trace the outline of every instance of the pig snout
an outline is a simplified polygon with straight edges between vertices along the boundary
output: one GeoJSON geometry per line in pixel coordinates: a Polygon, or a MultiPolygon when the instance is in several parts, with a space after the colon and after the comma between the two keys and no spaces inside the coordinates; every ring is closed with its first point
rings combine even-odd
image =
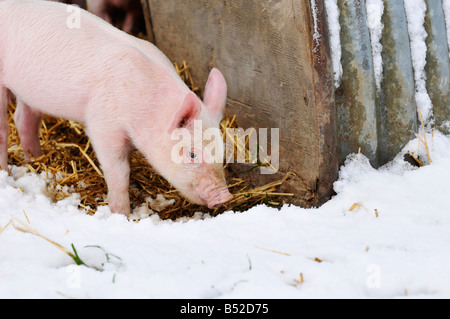
{"type": "Polygon", "coordinates": [[[222,205],[232,200],[234,197],[229,191],[226,186],[219,186],[210,184],[202,187],[201,185],[197,188],[197,192],[202,201],[207,205],[209,209],[212,209],[222,205]]]}
{"type": "Polygon", "coordinates": [[[234,197],[228,190],[227,188],[226,188],[219,191],[213,195],[206,201],[209,209],[212,209],[220,206],[232,200],[234,197]]]}

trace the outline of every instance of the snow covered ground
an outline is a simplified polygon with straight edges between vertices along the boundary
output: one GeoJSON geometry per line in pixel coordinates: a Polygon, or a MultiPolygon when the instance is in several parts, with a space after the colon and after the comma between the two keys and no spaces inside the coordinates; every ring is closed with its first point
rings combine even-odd
{"type": "MultiPolygon", "coordinates": [[[[95,216],[90,216],[77,209],[77,196],[53,204],[42,192],[46,180],[32,173],[25,173],[23,168],[13,168],[13,178],[0,171],[0,230],[12,221],[0,234],[0,298],[57,298],[302,298],[325,297],[337,298],[450,297],[450,137],[437,133],[427,136],[433,163],[419,169],[404,163],[402,153],[392,162],[378,170],[373,169],[363,155],[352,155],[341,170],[339,180],[335,184],[336,196],[321,208],[309,210],[287,205],[280,211],[262,206],[256,207],[244,213],[229,212],[215,218],[200,215],[194,220],[162,221],[156,216],[134,223],[119,215],[111,215],[107,207],[101,208],[95,216]],[[80,258],[91,267],[77,266],[69,256],[41,237],[17,229],[31,228],[71,251],[73,243],[80,258]]],[[[418,143],[415,139],[404,149],[418,153],[418,143]]],[[[420,145],[421,158],[427,158],[420,145]]]]}

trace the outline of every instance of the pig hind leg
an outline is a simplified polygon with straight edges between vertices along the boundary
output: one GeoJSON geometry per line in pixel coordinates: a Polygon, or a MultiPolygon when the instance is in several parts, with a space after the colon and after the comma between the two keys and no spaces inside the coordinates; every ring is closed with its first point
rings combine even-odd
{"type": "Polygon", "coordinates": [[[8,136],[9,132],[8,121],[8,114],[7,110],[8,106],[8,91],[6,87],[3,87],[0,83],[0,169],[4,170],[8,170],[8,136]]]}
{"type": "Polygon", "coordinates": [[[128,216],[130,212],[129,185],[130,171],[129,159],[132,148],[126,135],[112,129],[99,128],[96,122],[93,130],[88,126],[88,134],[91,139],[95,151],[100,163],[108,188],[108,203],[110,208],[113,213],[119,213],[128,216]]]}
{"type": "Polygon", "coordinates": [[[14,118],[24,152],[25,156],[25,161],[30,162],[32,156],[36,158],[42,155],[41,147],[39,141],[39,130],[41,118],[41,113],[38,111],[30,107],[26,104],[21,101],[17,101],[17,108],[14,115],[14,118]]]}
{"type": "Polygon", "coordinates": [[[112,23],[112,21],[111,17],[108,12],[108,1],[96,0],[87,0],[87,7],[88,11],[96,15],[101,18],[110,23],[112,23]]]}
{"type": "Polygon", "coordinates": [[[125,16],[125,19],[122,28],[123,31],[127,33],[132,33],[135,20],[135,13],[133,12],[127,12],[125,16]]]}

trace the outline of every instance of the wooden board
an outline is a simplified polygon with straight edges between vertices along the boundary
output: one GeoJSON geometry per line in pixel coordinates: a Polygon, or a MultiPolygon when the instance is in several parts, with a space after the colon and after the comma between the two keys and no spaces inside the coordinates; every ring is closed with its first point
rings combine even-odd
{"type": "Polygon", "coordinates": [[[280,173],[273,175],[254,174],[255,183],[264,183],[271,179],[279,178],[289,171],[292,175],[284,190],[297,194],[290,202],[306,206],[318,206],[332,195],[332,183],[336,180],[338,167],[336,145],[334,95],[330,55],[329,51],[325,12],[322,1],[316,1],[315,18],[309,0],[258,0],[240,1],[206,0],[148,0],[156,45],[174,61],[187,61],[191,66],[195,82],[203,87],[211,68],[217,66],[223,73],[229,85],[227,114],[236,114],[240,127],[269,128],[280,128],[280,173]]]}

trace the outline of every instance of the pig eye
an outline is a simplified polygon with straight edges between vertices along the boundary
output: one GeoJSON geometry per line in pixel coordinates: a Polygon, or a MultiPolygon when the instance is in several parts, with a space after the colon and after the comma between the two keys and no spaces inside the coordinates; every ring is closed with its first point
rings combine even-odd
{"type": "Polygon", "coordinates": [[[185,163],[194,164],[200,164],[201,162],[201,155],[202,155],[201,151],[197,151],[196,149],[189,149],[185,151],[185,156],[184,156],[187,162],[185,163]]]}
{"type": "Polygon", "coordinates": [[[192,159],[194,160],[198,158],[198,155],[196,153],[192,152],[188,152],[188,156],[192,159]]]}

